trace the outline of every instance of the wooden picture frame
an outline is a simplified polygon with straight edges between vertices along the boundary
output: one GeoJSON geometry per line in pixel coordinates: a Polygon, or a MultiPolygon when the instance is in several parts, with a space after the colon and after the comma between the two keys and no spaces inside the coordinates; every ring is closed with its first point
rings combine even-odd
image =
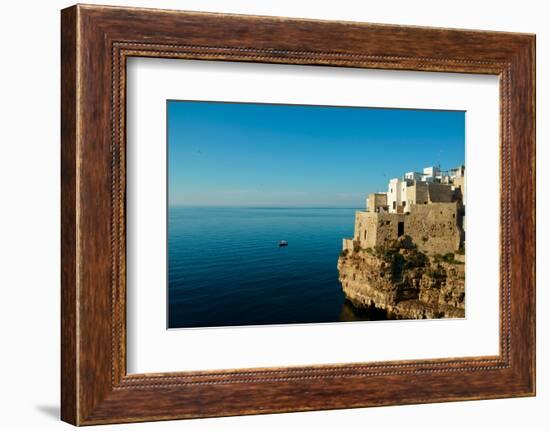
{"type": "Polygon", "coordinates": [[[61,42],[62,200],[62,230],[61,419],[75,425],[82,425],[406,404],[526,396],[535,395],[535,35],[525,34],[415,27],[111,7],[78,5],[62,10],[61,42]],[[491,74],[500,76],[501,160],[500,277],[500,352],[498,356],[256,369],[128,375],[126,371],[125,272],[125,95],[125,64],[130,56],[334,66],[361,68],[491,74]]]}

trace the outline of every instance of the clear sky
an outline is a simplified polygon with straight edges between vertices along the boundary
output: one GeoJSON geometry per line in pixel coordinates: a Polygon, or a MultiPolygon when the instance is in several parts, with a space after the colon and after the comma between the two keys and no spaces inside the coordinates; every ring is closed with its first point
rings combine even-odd
{"type": "Polygon", "coordinates": [[[285,207],[335,207],[364,208],[367,194],[377,191],[386,191],[388,179],[401,176],[407,171],[420,171],[425,167],[439,164],[443,170],[465,163],[465,113],[461,111],[443,111],[234,103],[168,101],[168,167],[169,205],[181,205],[285,207]]]}

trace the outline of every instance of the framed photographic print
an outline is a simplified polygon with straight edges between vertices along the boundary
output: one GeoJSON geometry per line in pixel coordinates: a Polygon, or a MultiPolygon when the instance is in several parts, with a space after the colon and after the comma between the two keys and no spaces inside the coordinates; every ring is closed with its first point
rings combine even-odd
{"type": "Polygon", "coordinates": [[[62,420],[80,425],[526,396],[535,394],[535,65],[534,35],[81,5],[62,10],[62,420]]]}
{"type": "Polygon", "coordinates": [[[169,100],[167,105],[168,167],[168,329],[276,324],[325,323],[344,321],[464,317],[465,185],[465,111],[452,111],[214,102],[169,100]],[[418,166],[432,159],[441,159],[452,168],[443,170],[440,163],[390,179],[387,172],[407,170],[416,156],[418,166]],[[383,192],[363,193],[368,185],[383,192]],[[392,142],[392,147],[377,145],[375,141],[392,142]]]}

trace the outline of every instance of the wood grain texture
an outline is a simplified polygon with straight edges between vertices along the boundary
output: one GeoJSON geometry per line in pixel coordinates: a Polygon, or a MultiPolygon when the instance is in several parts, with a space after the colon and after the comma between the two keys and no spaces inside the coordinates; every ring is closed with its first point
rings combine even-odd
{"type": "Polygon", "coordinates": [[[77,210],[76,197],[76,74],[77,53],[76,48],[76,8],[71,8],[62,14],[61,27],[61,204],[61,253],[62,257],[61,276],[61,312],[62,316],[61,325],[61,417],[65,420],[72,423],[77,423],[78,398],[77,391],[77,334],[76,263],[76,214],[77,210]]]}
{"type": "Polygon", "coordinates": [[[534,395],[535,389],[535,184],[534,100],[535,40],[534,35],[230,15],[78,5],[62,11],[62,420],[76,425],[356,407],[534,395]],[[126,270],[125,246],[125,140],[126,58],[136,56],[389,69],[495,74],[500,76],[501,132],[501,207],[500,354],[495,357],[442,358],[430,360],[257,369],[126,375],[125,324],[126,270]]]}

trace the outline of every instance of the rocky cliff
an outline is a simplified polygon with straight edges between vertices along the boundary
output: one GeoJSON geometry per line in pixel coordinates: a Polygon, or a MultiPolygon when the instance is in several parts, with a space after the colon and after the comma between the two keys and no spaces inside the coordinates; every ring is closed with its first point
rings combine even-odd
{"type": "Polygon", "coordinates": [[[352,250],[344,250],[338,260],[339,277],[346,297],[356,308],[375,308],[385,310],[389,318],[397,319],[448,318],[459,318],[465,316],[464,299],[465,267],[462,255],[451,253],[444,255],[428,256],[418,250],[409,237],[402,237],[386,248],[366,249],[356,247],[352,250]]]}

